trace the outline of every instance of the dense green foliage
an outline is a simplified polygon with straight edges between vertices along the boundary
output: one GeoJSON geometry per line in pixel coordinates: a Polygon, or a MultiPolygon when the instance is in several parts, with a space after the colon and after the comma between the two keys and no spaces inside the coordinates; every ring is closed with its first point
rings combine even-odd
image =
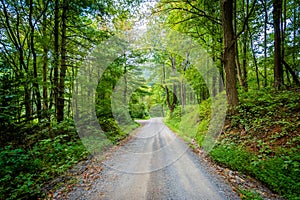
{"type": "MultiPolygon", "coordinates": [[[[172,1],[164,0],[159,3],[157,11],[166,14],[167,25],[194,38],[210,55],[224,80],[230,110],[229,111],[223,128],[224,132],[215,147],[210,153],[211,157],[221,164],[255,177],[267,185],[274,191],[289,199],[297,199],[299,195],[299,135],[300,131],[299,122],[299,38],[299,12],[298,1],[282,1],[278,0],[270,1],[230,1],[212,1],[208,4],[204,1],[172,1]]],[[[209,91],[210,95],[205,95],[208,88],[196,86],[204,80],[192,76],[197,73],[187,74],[185,76],[197,94],[202,97],[198,99],[199,109],[185,107],[189,112],[184,111],[183,106],[178,103],[175,109],[169,109],[166,121],[181,136],[188,141],[194,139],[201,145],[204,141],[209,126],[212,109],[211,104],[215,91],[209,91]],[[194,126],[198,127],[195,134],[190,127],[194,126]],[[191,124],[191,121],[196,121],[197,125],[191,124]]],[[[240,189],[242,195],[251,196],[251,192],[240,189]]],[[[249,199],[258,197],[254,193],[249,199]]],[[[176,93],[180,96],[181,92],[176,93]]]]}
{"type": "MultiPolygon", "coordinates": [[[[45,0],[41,1],[33,0],[28,1],[20,0],[16,1],[6,0],[0,0],[0,31],[0,116],[0,165],[1,169],[0,178],[0,199],[33,199],[43,196],[46,191],[45,186],[49,181],[62,174],[79,161],[87,157],[88,153],[77,134],[73,121],[72,92],[77,89],[74,84],[76,76],[88,53],[102,41],[113,35],[118,27],[118,22],[123,21],[134,11],[131,6],[138,6],[138,1],[124,1],[122,6],[112,1],[95,1],[85,0],[81,1],[59,0],[53,1],[45,0]]],[[[97,100],[96,110],[100,124],[110,142],[114,144],[123,139],[138,124],[133,124],[121,130],[111,113],[110,95],[113,87],[119,77],[123,73],[122,69],[125,59],[115,61],[114,66],[110,68],[112,73],[104,76],[104,80],[99,86],[99,95],[105,95],[101,102],[97,100]]],[[[91,146],[100,147],[94,142],[91,146]]]]}
{"type": "Polygon", "coordinates": [[[87,157],[88,153],[85,148],[75,135],[75,133],[60,135],[52,139],[44,139],[39,141],[29,148],[27,148],[8,146],[1,148],[0,159],[0,168],[1,166],[0,181],[0,199],[28,199],[36,198],[43,195],[43,188],[45,183],[63,173],[80,160],[87,157]]]}
{"type": "MultiPolygon", "coordinates": [[[[191,37],[195,43],[201,45],[211,59],[207,61],[201,56],[192,55],[190,50],[181,55],[161,49],[138,50],[133,48],[125,48],[127,44],[120,42],[123,52],[104,71],[99,81],[94,99],[96,106],[89,108],[96,113],[100,126],[108,140],[96,141],[92,138],[83,141],[99,152],[108,143],[117,144],[128,135],[130,131],[138,126],[132,119],[166,116],[166,122],[186,140],[193,139],[201,145],[205,139],[212,115],[211,103],[225,90],[228,100],[230,111],[227,116],[223,134],[210,154],[217,162],[255,177],[265,183],[274,191],[290,199],[299,198],[300,98],[299,94],[300,48],[300,31],[299,0],[247,0],[216,0],[210,1],[164,0],[154,3],[137,0],[124,1],[76,0],[0,0],[0,158],[0,199],[36,198],[43,195],[42,188],[48,181],[61,174],[73,165],[88,155],[76,132],[73,116],[78,114],[72,106],[72,96],[90,92],[79,86],[75,80],[87,57],[102,42],[122,32],[129,36],[127,31],[133,28],[139,16],[145,22],[160,24],[173,29],[191,37]],[[211,60],[215,63],[216,73],[212,78],[197,68],[197,64],[206,67],[211,60]],[[152,14],[143,18],[142,14],[148,5],[153,8],[152,14]]],[[[241,193],[250,198],[259,198],[254,192],[241,190],[241,193]]],[[[94,70],[85,79],[89,82],[94,70]]]]}
{"type": "MultiPolygon", "coordinates": [[[[269,91],[251,91],[240,95],[240,104],[238,108],[238,114],[227,116],[224,132],[209,155],[218,163],[252,176],[269,186],[269,188],[289,199],[297,199],[299,196],[300,178],[299,174],[300,160],[300,137],[299,132],[300,94],[296,91],[290,91],[276,92],[271,90],[269,91]]],[[[167,119],[167,123],[190,141],[193,137],[201,146],[208,127],[210,112],[210,100],[202,102],[199,107],[199,119],[197,134],[191,138],[187,130],[181,131],[177,125],[183,123],[183,127],[190,126],[182,120],[185,116],[175,112],[173,117],[167,119]]]]}
{"type": "Polygon", "coordinates": [[[286,151],[282,156],[281,154],[269,157],[263,159],[250,152],[247,151],[243,148],[234,145],[228,144],[218,144],[210,154],[214,160],[229,167],[234,170],[240,171],[250,175],[256,178],[262,182],[267,184],[272,190],[284,196],[289,199],[297,199],[299,196],[299,183],[300,179],[299,174],[299,168],[300,160],[299,151],[286,151]]]}

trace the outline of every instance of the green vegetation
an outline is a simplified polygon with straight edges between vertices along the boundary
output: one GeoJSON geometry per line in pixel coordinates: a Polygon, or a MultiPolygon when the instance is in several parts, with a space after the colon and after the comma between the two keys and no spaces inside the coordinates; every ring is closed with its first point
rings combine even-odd
{"type": "MultiPolygon", "coordinates": [[[[251,91],[240,95],[240,104],[238,108],[238,114],[227,116],[224,133],[220,137],[212,151],[208,153],[216,162],[220,164],[254,177],[267,185],[272,190],[288,199],[297,199],[300,195],[299,191],[300,183],[299,169],[300,165],[300,125],[299,121],[300,111],[300,94],[296,91],[288,91],[276,92],[271,90],[269,91],[251,91]]],[[[201,102],[199,111],[201,120],[198,124],[198,130],[195,139],[201,147],[204,137],[208,128],[209,118],[204,116],[210,116],[210,100],[201,102]]],[[[179,129],[174,124],[184,123],[188,127],[182,119],[181,123],[179,116],[167,119],[167,123],[176,130],[179,129]]],[[[180,131],[180,135],[187,135],[186,131],[180,131]]],[[[244,195],[249,192],[241,191],[244,195]]]]}
{"type": "MultiPolygon", "coordinates": [[[[104,76],[96,91],[96,105],[90,108],[96,111],[99,123],[107,139],[102,141],[91,138],[79,138],[74,122],[73,115],[77,115],[76,110],[72,108],[72,97],[80,91],[87,91],[75,85],[75,80],[79,70],[90,51],[104,40],[113,35],[114,28],[120,29],[128,17],[132,15],[133,9],[125,0],[122,6],[116,6],[114,1],[95,1],[85,0],[81,1],[59,0],[52,1],[22,0],[15,1],[7,0],[0,0],[0,38],[0,142],[0,199],[36,199],[44,196],[48,188],[44,188],[48,182],[64,173],[80,160],[86,159],[89,153],[84,145],[89,145],[90,150],[96,149],[99,153],[107,144],[116,144],[127,136],[130,131],[139,125],[132,123],[122,129],[114,118],[111,109],[111,100],[110,96],[117,81],[124,72],[124,66],[130,74],[135,67],[125,63],[129,57],[122,57],[114,62],[104,76]],[[114,27],[107,27],[112,21],[114,27]]],[[[129,1],[138,5],[139,1],[129,1]]]]}
{"type": "Polygon", "coordinates": [[[259,194],[252,190],[248,191],[250,190],[246,190],[240,189],[239,191],[241,194],[241,199],[244,200],[263,200],[263,198],[261,198],[259,194]]]}
{"type": "Polygon", "coordinates": [[[1,169],[0,176],[0,199],[24,199],[36,198],[43,195],[42,189],[45,183],[63,173],[80,160],[87,157],[88,153],[74,132],[64,133],[66,134],[57,136],[52,139],[43,139],[31,146],[23,147],[14,147],[11,145],[1,148],[0,159],[0,165],[1,169]]]}
{"type": "MultiPolygon", "coordinates": [[[[166,116],[166,122],[186,140],[195,139],[200,145],[204,143],[211,117],[215,119],[211,110],[211,104],[226,91],[228,103],[228,113],[221,136],[210,155],[219,163],[253,176],[267,185],[274,191],[290,199],[296,199],[300,196],[299,191],[300,99],[299,95],[300,79],[300,16],[299,0],[248,0],[176,1],[162,0],[155,3],[141,0],[71,0],[0,0],[0,159],[0,199],[38,198],[43,195],[42,188],[48,181],[61,174],[88,154],[83,145],[89,146],[92,153],[102,151],[109,144],[118,144],[132,130],[138,126],[132,119],[166,116]],[[140,24],[149,24],[147,31],[155,27],[164,27],[164,38],[172,44],[172,49],[166,49],[164,44],[159,44],[154,48],[149,40],[160,43],[155,34],[149,34],[136,43],[130,43],[137,39],[144,30],[138,30],[134,33],[129,31],[140,24]],[[194,44],[188,47],[176,39],[168,37],[168,27],[191,38],[183,42],[194,44]],[[118,49],[102,44],[115,36],[121,36],[117,39],[118,49]],[[99,124],[104,134],[100,143],[95,127],[99,124]],[[79,139],[78,133],[81,128],[92,135],[79,139]],[[118,51],[117,56],[110,62],[105,62],[112,57],[111,52],[118,51]],[[184,53],[172,52],[179,46],[184,53]],[[79,126],[75,127],[74,122],[81,118],[79,126]],[[106,46],[101,52],[97,51],[98,47],[106,46]],[[89,109],[81,110],[85,105],[89,109]],[[97,118],[93,122],[89,117],[97,118]],[[83,74],[82,80],[77,77],[83,74]],[[139,18],[142,23],[136,23],[139,18]]],[[[241,193],[250,198],[257,198],[257,194],[241,189],[241,193]]],[[[221,122],[210,128],[216,128],[221,122]]]]}
{"type": "MultiPolygon", "coordinates": [[[[30,144],[17,146],[14,144],[5,146],[0,149],[0,165],[1,169],[0,176],[0,199],[29,199],[41,197],[45,196],[45,185],[51,180],[63,174],[75,164],[82,160],[87,158],[90,154],[87,150],[83,143],[90,146],[89,150],[96,148],[97,152],[102,148],[111,143],[116,144],[127,136],[138,125],[128,126],[126,130],[121,131],[115,121],[106,121],[98,122],[106,125],[101,127],[106,131],[107,137],[110,141],[102,141],[105,143],[99,144],[99,140],[91,140],[87,141],[84,137],[81,141],[77,134],[73,123],[69,121],[65,121],[52,127],[53,135],[58,135],[53,138],[40,139],[40,140],[31,144],[35,138],[31,135],[26,138],[30,144]]],[[[35,133],[41,136],[43,132],[47,132],[49,130],[41,130],[43,131],[34,130],[35,133]]]]}

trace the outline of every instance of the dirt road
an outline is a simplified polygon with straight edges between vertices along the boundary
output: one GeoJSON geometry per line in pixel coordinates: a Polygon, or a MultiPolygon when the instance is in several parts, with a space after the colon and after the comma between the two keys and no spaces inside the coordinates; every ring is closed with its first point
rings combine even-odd
{"type": "Polygon", "coordinates": [[[95,179],[88,189],[83,189],[79,187],[74,188],[68,195],[67,199],[100,199],[119,200],[166,199],[186,199],[190,200],[194,199],[201,200],[239,199],[237,194],[233,192],[229,186],[217,175],[210,172],[209,167],[188,148],[187,144],[180,139],[167,127],[163,123],[161,118],[156,118],[139,122],[144,126],[139,128],[133,138],[119,148],[100,164],[102,168],[99,178],[95,179]]]}

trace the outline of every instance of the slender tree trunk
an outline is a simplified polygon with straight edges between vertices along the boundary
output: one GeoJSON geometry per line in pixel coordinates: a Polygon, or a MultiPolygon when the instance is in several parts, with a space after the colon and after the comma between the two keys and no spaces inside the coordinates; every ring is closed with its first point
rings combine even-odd
{"type": "Polygon", "coordinates": [[[166,102],[169,109],[171,113],[173,112],[172,108],[172,104],[171,103],[169,91],[168,87],[165,82],[166,78],[166,73],[164,63],[162,66],[163,74],[163,78],[162,83],[165,90],[166,96],[166,102]]]}
{"type": "Polygon", "coordinates": [[[123,77],[124,79],[124,86],[123,101],[124,105],[126,105],[127,91],[128,87],[127,89],[127,67],[125,62],[124,67],[123,77]]]}
{"type": "Polygon", "coordinates": [[[41,95],[39,89],[38,79],[37,68],[37,57],[34,44],[35,44],[34,37],[34,26],[32,21],[33,9],[33,0],[30,0],[30,5],[29,22],[31,31],[30,38],[30,43],[31,51],[33,58],[33,72],[34,80],[33,82],[34,92],[36,96],[37,115],[39,120],[41,120],[41,109],[42,111],[41,104],[41,95]]]}
{"type": "Polygon", "coordinates": [[[233,29],[233,0],[223,0],[222,3],[222,26],[224,37],[224,64],[226,79],[226,91],[228,100],[229,108],[233,108],[238,105],[238,95],[236,85],[236,73],[235,68],[236,70],[235,61],[236,54],[235,47],[235,37],[233,29]]]}
{"type": "MultiPolygon", "coordinates": [[[[177,86],[174,80],[173,84],[172,103],[172,110],[174,110],[178,102],[177,93],[177,86]]],[[[172,72],[174,76],[175,74],[176,66],[176,62],[175,57],[172,57],[171,55],[170,60],[171,58],[172,72]]]]}
{"type": "MultiPolygon", "coordinates": [[[[239,57],[238,42],[235,42],[235,62],[237,69],[237,73],[240,86],[244,89],[244,84],[243,77],[241,69],[241,66],[239,61],[239,57]]],[[[233,3],[233,19],[234,31],[234,35],[238,34],[237,33],[237,5],[236,0],[234,0],[233,3]]]]}
{"type": "MultiPolygon", "coordinates": [[[[50,139],[53,139],[53,137],[51,123],[51,118],[49,113],[48,100],[48,95],[47,80],[47,76],[48,60],[48,53],[49,51],[48,46],[47,44],[43,44],[43,116],[47,119],[47,123],[49,135],[50,139]]],[[[42,21],[43,26],[42,30],[43,32],[43,36],[44,38],[47,37],[47,26],[46,28],[47,21],[47,17],[45,13],[43,16],[43,23],[42,21]]],[[[51,72],[50,75],[51,77],[51,72]]],[[[51,110],[51,107],[50,108],[51,110]]]]}
{"type": "Polygon", "coordinates": [[[180,89],[181,101],[181,105],[183,109],[185,106],[185,94],[186,90],[185,92],[184,82],[183,81],[185,80],[182,80],[180,84],[180,89]]]}
{"type": "MultiPolygon", "coordinates": [[[[281,58],[282,63],[285,59],[285,32],[287,24],[286,25],[287,15],[287,1],[285,0],[283,0],[283,19],[281,21],[281,51],[282,49],[281,58]]],[[[287,80],[289,84],[290,86],[291,84],[291,82],[288,69],[285,67],[285,69],[287,80]]],[[[287,65],[283,65],[285,66],[287,65]]]]}
{"type": "MultiPolygon", "coordinates": [[[[217,93],[216,83],[217,79],[216,74],[213,74],[212,81],[212,96],[215,97],[217,93]]],[[[213,56],[213,61],[215,64],[216,58],[214,44],[212,50],[213,54],[212,52],[213,56]]]]}
{"type": "Polygon", "coordinates": [[[236,53],[236,57],[235,61],[237,68],[237,73],[240,87],[241,86],[244,90],[245,88],[244,79],[242,73],[241,66],[239,60],[239,56],[238,47],[236,44],[235,47],[236,45],[235,49],[236,53]]]}
{"type": "Polygon", "coordinates": [[[267,87],[268,82],[267,73],[267,31],[268,17],[267,0],[265,0],[263,4],[264,6],[264,16],[265,14],[264,19],[264,87],[267,87]]]}
{"type": "MultiPolygon", "coordinates": [[[[25,81],[24,84],[24,95],[25,113],[26,120],[28,123],[31,119],[32,113],[32,108],[31,101],[32,103],[31,94],[31,84],[29,82],[25,81]]],[[[28,74],[24,76],[26,77],[22,77],[20,78],[25,78],[25,80],[30,80],[30,78],[28,72],[28,66],[27,68],[24,62],[24,57],[23,46],[19,47],[19,57],[20,67],[21,71],[23,68],[27,73],[28,74]]]]}
{"type": "Polygon", "coordinates": [[[252,35],[250,31],[250,36],[251,48],[253,56],[255,67],[256,77],[257,85],[257,89],[260,90],[260,86],[259,75],[259,71],[256,57],[254,48],[253,43],[252,35]]]}
{"type": "Polygon", "coordinates": [[[219,93],[221,93],[224,89],[224,73],[222,68],[220,71],[219,87],[219,93]]]}
{"type": "Polygon", "coordinates": [[[58,121],[58,109],[59,105],[58,100],[59,87],[58,78],[59,58],[59,0],[55,0],[54,20],[54,56],[53,54],[54,63],[53,61],[54,67],[54,73],[53,82],[54,80],[53,91],[54,102],[55,108],[56,118],[58,121]]]}
{"type": "Polygon", "coordinates": [[[62,24],[61,33],[62,33],[61,40],[61,66],[60,75],[59,94],[58,98],[57,117],[57,121],[60,122],[64,120],[64,113],[65,101],[64,97],[65,89],[65,79],[67,66],[66,63],[66,53],[67,55],[66,48],[66,31],[67,27],[66,22],[67,18],[68,4],[67,0],[63,0],[62,14],[61,19],[62,24]]]}
{"type": "Polygon", "coordinates": [[[275,48],[274,55],[274,86],[276,90],[279,90],[282,86],[284,84],[283,79],[283,73],[281,49],[281,30],[280,25],[281,27],[281,22],[282,16],[281,18],[282,12],[282,0],[273,0],[273,5],[274,11],[273,9],[274,27],[274,50],[275,48]]]}
{"type": "MultiPolygon", "coordinates": [[[[242,70],[242,74],[244,85],[245,92],[246,91],[248,91],[248,83],[247,66],[247,59],[248,41],[248,35],[249,31],[248,20],[246,20],[245,25],[246,28],[243,35],[244,35],[243,40],[243,61],[242,70]]],[[[245,16],[248,16],[249,14],[249,0],[247,0],[246,3],[246,12],[245,16]]]]}
{"type": "MultiPolygon", "coordinates": [[[[293,46],[295,49],[297,42],[297,38],[296,34],[298,29],[299,29],[299,26],[296,25],[299,24],[297,20],[297,13],[299,17],[299,15],[297,11],[298,8],[299,10],[299,7],[295,6],[294,5],[293,14],[293,46]]],[[[292,52],[292,57],[293,63],[292,65],[296,67],[296,58],[297,52],[295,51],[292,52]]]]}
{"type": "Polygon", "coordinates": [[[245,30],[243,41],[243,55],[242,70],[242,74],[244,86],[245,91],[248,91],[248,82],[247,78],[248,80],[247,69],[247,45],[248,39],[247,41],[248,34],[248,30],[245,30]]]}
{"type": "Polygon", "coordinates": [[[25,82],[24,87],[24,97],[25,111],[26,121],[30,121],[32,113],[31,100],[31,91],[29,87],[29,83],[25,82]]]}
{"type": "Polygon", "coordinates": [[[300,82],[297,75],[295,73],[292,69],[288,64],[289,63],[284,62],[286,61],[284,60],[282,61],[285,66],[285,67],[287,71],[288,74],[288,71],[291,75],[293,79],[293,81],[296,85],[300,86],[300,82]]]}
{"type": "MultiPolygon", "coordinates": [[[[48,109],[48,96],[47,81],[47,77],[48,59],[48,54],[49,50],[48,49],[48,45],[44,44],[43,47],[43,109],[45,113],[48,109]]],[[[46,22],[47,17],[45,13],[43,16],[43,30],[42,28],[43,34],[43,38],[47,37],[47,33],[46,22]]]]}
{"type": "MultiPolygon", "coordinates": [[[[54,72],[53,68],[51,68],[49,74],[49,79],[51,83],[52,87],[51,91],[50,89],[49,100],[49,105],[48,109],[51,110],[55,103],[54,100],[55,102],[54,95],[54,85],[53,74],[53,70],[54,72]]],[[[50,112],[49,115],[50,117],[50,112]]]]}
{"type": "MultiPolygon", "coordinates": [[[[221,63],[219,71],[220,75],[219,84],[219,93],[221,93],[224,89],[225,80],[224,73],[224,51],[221,51],[220,55],[221,59],[221,63]]],[[[223,47],[223,39],[224,38],[220,37],[220,46],[221,48],[220,49],[224,48],[223,47]]]]}
{"type": "MultiPolygon", "coordinates": [[[[181,84],[180,90],[181,92],[181,103],[183,109],[186,104],[186,88],[184,83],[184,79],[182,79],[181,84]]],[[[183,65],[183,76],[184,78],[185,74],[187,68],[189,64],[189,53],[186,54],[186,59],[184,64],[183,65]]]]}

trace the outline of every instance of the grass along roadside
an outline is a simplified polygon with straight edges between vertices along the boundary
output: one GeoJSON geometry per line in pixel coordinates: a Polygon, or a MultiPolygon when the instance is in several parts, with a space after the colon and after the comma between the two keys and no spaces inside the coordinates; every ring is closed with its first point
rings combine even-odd
{"type": "MultiPolygon", "coordinates": [[[[300,173],[299,169],[300,165],[300,125],[299,121],[300,111],[300,94],[294,91],[288,91],[277,93],[273,91],[268,92],[264,91],[259,92],[253,91],[247,93],[240,97],[241,104],[238,108],[238,114],[231,116],[227,116],[224,128],[224,132],[220,137],[217,143],[209,155],[216,163],[255,178],[270,188],[272,191],[281,195],[287,199],[300,199],[300,173]]],[[[201,146],[204,137],[208,128],[210,112],[210,100],[206,100],[201,103],[197,111],[199,114],[199,120],[196,125],[198,133],[194,134],[187,133],[188,129],[184,129],[185,123],[184,117],[189,114],[178,111],[180,108],[171,115],[168,115],[165,121],[167,125],[181,136],[188,138],[187,141],[193,138],[201,146]],[[181,123],[181,128],[177,125],[181,123]]],[[[259,197],[253,197],[253,192],[240,188],[239,191],[243,198],[253,199],[259,199],[259,197]]]]}
{"type": "MultiPolygon", "coordinates": [[[[29,145],[17,146],[13,144],[0,148],[0,199],[30,199],[45,198],[48,190],[59,188],[67,182],[71,183],[77,180],[67,178],[57,178],[60,177],[66,177],[64,174],[81,161],[86,160],[90,154],[85,145],[89,145],[89,150],[96,148],[101,148],[106,145],[104,140],[102,145],[99,141],[91,140],[91,138],[79,138],[72,120],[68,120],[60,124],[53,125],[53,135],[57,135],[51,139],[45,136],[45,139],[39,139],[37,142],[32,136],[27,140],[32,140],[29,145]]],[[[124,126],[122,130],[117,130],[120,132],[113,132],[116,126],[112,120],[108,120],[104,122],[110,128],[107,128],[107,136],[112,144],[117,144],[124,140],[132,130],[138,127],[136,123],[129,126],[124,126]]],[[[37,135],[41,134],[37,129],[37,135]]]]}

